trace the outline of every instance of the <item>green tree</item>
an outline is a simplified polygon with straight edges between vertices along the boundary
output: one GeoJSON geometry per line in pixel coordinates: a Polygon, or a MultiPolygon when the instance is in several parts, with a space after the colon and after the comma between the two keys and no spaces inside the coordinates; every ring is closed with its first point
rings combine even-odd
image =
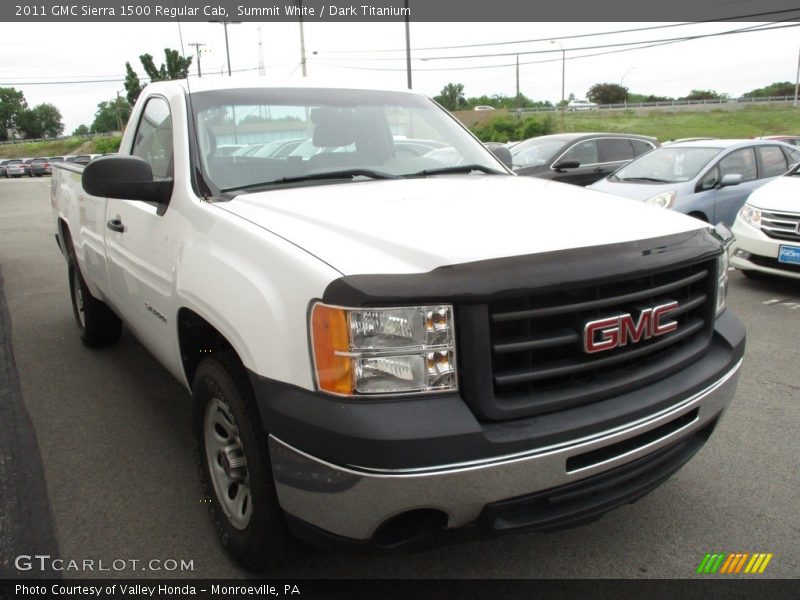
{"type": "Polygon", "coordinates": [[[447,83],[438,96],[435,96],[434,99],[445,108],[449,110],[457,110],[466,106],[466,100],[464,94],[464,84],[447,83]]]}
{"type": "MultiPolygon", "coordinates": [[[[156,67],[153,56],[149,54],[140,55],[139,59],[146,74],[151,82],[181,79],[187,78],[193,57],[184,57],[176,50],[164,48],[166,62],[156,67]]],[[[126,77],[124,85],[127,92],[127,100],[131,106],[135,103],[143,88],[138,76],[131,66],[129,62],[126,62],[126,77]]]]}
{"type": "Polygon", "coordinates": [[[616,104],[626,102],[628,97],[628,88],[622,86],[614,83],[596,83],[587,91],[587,99],[598,104],[616,104]]]}
{"type": "Polygon", "coordinates": [[[126,62],[126,76],[124,86],[127,92],[126,94],[126,98],[129,104],[133,106],[138,98],[143,88],[138,76],[131,66],[130,62],[126,62]]]}
{"type": "Polygon", "coordinates": [[[130,104],[124,99],[119,96],[111,100],[100,102],[97,106],[94,120],[91,126],[91,132],[96,133],[101,133],[121,130],[128,121],[132,109],[130,104]]]}
{"type": "Polygon", "coordinates": [[[752,90],[743,94],[743,97],[748,97],[793,96],[795,89],[795,84],[787,81],[783,82],[776,82],[762,88],[752,90]]]}
{"type": "Polygon", "coordinates": [[[0,87],[0,141],[5,141],[9,139],[9,130],[18,128],[18,120],[20,116],[27,108],[27,103],[22,92],[12,88],[0,87]]]}
{"type": "Polygon", "coordinates": [[[73,132],[72,135],[74,136],[78,136],[87,135],[90,133],[90,129],[84,124],[80,124],[73,132]]]}
{"type": "Polygon", "coordinates": [[[42,103],[31,109],[26,110],[22,112],[18,119],[18,128],[23,132],[25,137],[29,139],[34,138],[55,137],[63,133],[64,127],[60,111],[53,104],[47,103],[42,103]]]}

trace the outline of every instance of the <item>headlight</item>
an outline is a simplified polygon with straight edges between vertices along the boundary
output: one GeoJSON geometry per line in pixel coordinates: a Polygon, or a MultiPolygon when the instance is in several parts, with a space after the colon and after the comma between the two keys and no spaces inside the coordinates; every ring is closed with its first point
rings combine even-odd
{"type": "Polygon", "coordinates": [[[646,203],[664,208],[671,208],[674,203],[676,195],[676,191],[666,191],[655,195],[645,200],[646,203]]]}
{"type": "Polygon", "coordinates": [[[761,210],[745,203],[740,210],[738,216],[742,221],[755,228],[760,229],[761,225],[761,210]]]}
{"type": "Polygon", "coordinates": [[[443,305],[388,308],[351,309],[317,303],[312,307],[310,328],[316,378],[320,389],[337,395],[358,395],[452,391],[457,389],[455,340],[452,305],[443,305]]]}
{"type": "Polygon", "coordinates": [[[716,306],[716,318],[725,310],[727,297],[728,285],[728,270],[729,266],[728,249],[727,246],[717,260],[717,283],[716,306]]]}

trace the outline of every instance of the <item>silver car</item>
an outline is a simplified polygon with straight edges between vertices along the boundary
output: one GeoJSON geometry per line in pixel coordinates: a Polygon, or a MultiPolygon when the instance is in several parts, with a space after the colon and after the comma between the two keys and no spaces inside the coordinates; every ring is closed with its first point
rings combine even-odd
{"type": "Polygon", "coordinates": [[[647,202],[654,205],[679,211],[710,223],[723,222],[731,227],[737,213],[752,191],[788,170],[790,165],[800,161],[800,150],[781,142],[756,140],[704,140],[669,144],[635,159],[609,176],[589,186],[592,189],[647,202]]]}

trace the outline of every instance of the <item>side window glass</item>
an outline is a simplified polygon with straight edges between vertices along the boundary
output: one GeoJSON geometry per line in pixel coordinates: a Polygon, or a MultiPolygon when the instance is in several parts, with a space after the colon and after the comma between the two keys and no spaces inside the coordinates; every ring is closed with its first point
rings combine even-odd
{"type": "Polygon", "coordinates": [[[703,177],[700,182],[700,190],[708,190],[714,188],[718,184],[720,179],[719,170],[719,166],[715,166],[706,173],[703,177]]]}
{"type": "Polygon", "coordinates": [[[775,146],[758,146],[757,150],[763,169],[762,177],[771,177],[780,175],[784,173],[788,170],[788,165],[785,156],[779,147],[775,146]]]}
{"type": "Polygon", "coordinates": [[[651,144],[642,140],[633,139],[629,142],[633,145],[634,157],[638,157],[640,155],[650,151],[655,147],[651,144]]]}
{"type": "Polygon", "coordinates": [[[582,165],[599,163],[598,150],[596,140],[588,140],[575,145],[566,152],[559,162],[568,161],[577,161],[582,165]]]}
{"type": "Polygon", "coordinates": [[[633,148],[628,139],[609,138],[599,140],[601,158],[602,162],[615,162],[628,161],[633,158],[633,148]]]}
{"type": "Polygon", "coordinates": [[[146,160],[151,166],[154,178],[159,179],[171,178],[173,174],[173,142],[171,116],[167,102],[162,98],[154,97],[148,100],[138,125],[132,150],[132,154],[146,160]]]}
{"type": "Polygon", "coordinates": [[[800,162],[800,149],[788,148],[784,149],[788,156],[788,161],[790,165],[800,162]]]}
{"type": "Polygon", "coordinates": [[[728,174],[741,174],[743,182],[755,180],[757,176],[754,148],[743,148],[735,151],[720,160],[719,165],[721,178],[728,174]]]}

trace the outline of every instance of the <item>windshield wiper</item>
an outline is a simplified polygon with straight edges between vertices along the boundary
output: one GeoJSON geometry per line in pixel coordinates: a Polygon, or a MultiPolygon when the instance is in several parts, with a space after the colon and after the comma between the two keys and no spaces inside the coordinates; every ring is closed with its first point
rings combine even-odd
{"type": "Polygon", "coordinates": [[[279,179],[263,182],[253,183],[221,189],[222,193],[234,191],[241,191],[256,188],[279,184],[285,184],[308,181],[332,179],[352,179],[356,177],[365,177],[373,179],[398,179],[397,175],[363,168],[334,171],[322,172],[292,177],[284,177],[279,179]]]}
{"type": "Polygon", "coordinates": [[[661,179],[648,177],[627,177],[621,178],[617,177],[615,178],[621,181],[640,181],[660,183],[669,183],[668,180],[661,179]]]}
{"type": "Polygon", "coordinates": [[[468,165],[459,165],[432,169],[428,169],[406,175],[404,177],[421,177],[433,175],[447,174],[468,173],[475,171],[480,171],[487,174],[495,174],[500,175],[505,173],[480,164],[470,164],[468,165]]]}

